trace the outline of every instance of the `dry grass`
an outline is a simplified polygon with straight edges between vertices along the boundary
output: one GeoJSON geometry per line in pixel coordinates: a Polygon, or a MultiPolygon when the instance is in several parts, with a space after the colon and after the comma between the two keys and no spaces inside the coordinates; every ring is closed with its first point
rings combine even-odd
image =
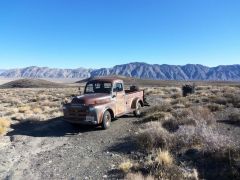
{"type": "Polygon", "coordinates": [[[142,173],[138,172],[139,173],[128,173],[125,178],[127,180],[154,180],[155,178],[154,177],[150,175],[146,176],[143,176],[142,173]]]}
{"type": "Polygon", "coordinates": [[[125,173],[129,172],[132,167],[133,167],[133,163],[129,160],[127,160],[123,162],[119,165],[119,169],[125,173]]]}
{"type": "Polygon", "coordinates": [[[162,127],[161,123],[157,122],[152,122],[146,124],[143,129],[142,128],[136,136],[136,138],[137,142],[142,149],[151,150],[154,148],[161,148],[165,149],[170,147],[172,142],[172,137],[170,133],[164,128],[162,127]]]}
{"type": "Polygon", "coordinates": [[[229,120],[233,122],[234,123],[240,123],[240,112],[232,112],[229,116],[229,120]]]}
{"type": "Polygon", "coordinates": [[[165,150],[161,150],[161,149],[157,151],[157,156],[156,154],[155,163],[156,161],[158,165],[165,166],[172,166],[173,164],[173,160],[174,162],[173,156],[168,152],[170,151],[165,150]]]}
{"type": "Polygon", "coordinates": [[[158,111],[158,112],[150,114],[150,115],[145,116],[143,120],[141,121],[144,122],[159,121],[164,121],[168,120],[172,118],[172,115],[170,113],[166,112],[158,111]]]}
{"type": "Polygon", "coordinates": [[[57,117],[62,116],[61,103],[65,100],[63,99],[70,100],[73,95],[77,95],[79,92],[77,88],[41,88],[37,89],[31,88],[33,89],[0,89],[0,101],[1,105],[0,110],[0,116],[4,117],[4,118],[22,121],[29,120],[46,120],[57,117]]]}
{"type": "Polygon", "coordinates": [[[10,124],[10,121],[6,119],[2,118],[0,118],[0,135],[4,134],[5,132],[6,134],[7,128],[9,128],[10,124]]]}
{"type": "Polygon", "coordinates": [[[18,109],[19,113],[25,113],[31,109],[31,107],[26,105],[26,106],[19,107],[18,109]]]}
{"type": "Polygon", "coordinates": [[[33,107],[32,112],[37,114],[42,113],[42,109],[38,107],[35,108],[34,109],[33,107]]]}

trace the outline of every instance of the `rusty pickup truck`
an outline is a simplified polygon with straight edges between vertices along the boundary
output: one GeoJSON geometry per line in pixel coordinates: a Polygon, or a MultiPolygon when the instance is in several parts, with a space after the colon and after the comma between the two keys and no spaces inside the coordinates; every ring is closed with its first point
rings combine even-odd
{"type": "Polygon", "coordinates": [[[110,128],[111,120],[124,115],[128,113],[134,113],[135,116],[141,116],[141,109],[144,105],[144,91],[137,88],[133,86],[128,90],[124,90],[124,84],[123,80],[115,78],[99,78],[97,79],[93,79],[87,82],[84,90],[84,94],[79,96],[74,97],[71,102],[63,105],[64,119],[69,122],[75,124],[85,124],[100,125],[104,129],[110,128]]]}

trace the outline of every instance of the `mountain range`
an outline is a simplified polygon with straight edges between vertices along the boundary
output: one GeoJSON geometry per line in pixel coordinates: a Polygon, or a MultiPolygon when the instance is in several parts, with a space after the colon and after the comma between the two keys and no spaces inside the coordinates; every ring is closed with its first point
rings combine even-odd
{"type": "Polygon", "coordinates": [[[0,70],[0,76],[8,78],[77,78],[82,79],[90,77],[99,76],[118,75],[145,79],[164,80],[208,80],[231,81],[240,81],[240,65],[220,65],[216,67],[209,67],[198,64],[177,65],[173,65],[161,64],[163,65],[155,64],[150,64],[138,62],[134,62],[126,64],[118,65],[111,68],[89,69],[84,68],[70,69],[62,69],[43,67],[39,67],[33,66],[24,68],[4,70],[0,70]]]}

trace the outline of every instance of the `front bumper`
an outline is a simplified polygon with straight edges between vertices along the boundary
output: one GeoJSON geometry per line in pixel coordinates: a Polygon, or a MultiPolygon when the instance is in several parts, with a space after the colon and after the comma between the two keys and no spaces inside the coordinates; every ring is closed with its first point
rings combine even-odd
{"type": "Polygon", "coordinates": [[[97,121],[93,120],[89,120],[85,117],[70,117],[64,116],[64,120],[71,123],[75,124],[79,124],[92,125],[97,125],[98,123],[97,121]]]}

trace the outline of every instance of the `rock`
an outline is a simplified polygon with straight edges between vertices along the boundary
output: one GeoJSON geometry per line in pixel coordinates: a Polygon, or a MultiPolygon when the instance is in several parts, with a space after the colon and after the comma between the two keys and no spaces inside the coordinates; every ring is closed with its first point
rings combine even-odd
{"type": "Polygon", "coordinates": [[[109,176],[106,175],[104,175],[103,178],[105,179],[109,176]]]}

